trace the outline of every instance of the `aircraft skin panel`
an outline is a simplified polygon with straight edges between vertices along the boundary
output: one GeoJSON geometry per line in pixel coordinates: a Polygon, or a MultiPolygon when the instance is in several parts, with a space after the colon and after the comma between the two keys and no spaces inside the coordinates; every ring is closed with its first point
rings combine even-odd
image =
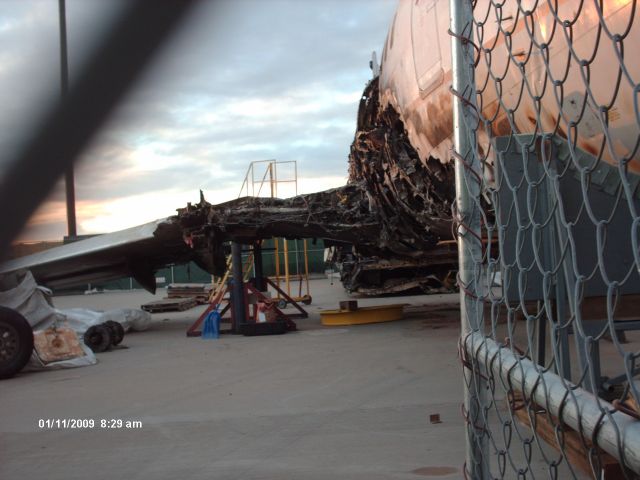
{"type": "Polygon", "coordinates": [[[155,278],[153,274],[157,269],[170,264],[188,261],[195,258],[195,253],[183,240],[182,231],[170,217],[120,231],[97,236],[8,261],[0,266],[0,275],[28,268],[40,284],[53,288],[63,288],[80,284],[104,281],[133,275],[147,290],[155,291],[155,278]]]}
{"type": "MultiPolygon", "coordinates": [[[[585,115],[578,117],[585,94],[585,82],[578,63],[570,50],[565,36],[556,23],[555,14],[561,19],[571,19],[575,13],[575,1],[559,0],[556,13],[547,4],[529,0],[521,3],[521,10],[534,7],[534,31],[529,33],[523,14],[518,12],[518,2],[507,2],[503,8],[502,21],[489,16],[483,27],[483,39],[475,38],[484,47],[492,50],[490,66],[486,57],[481,57],[475,72],[477,86],[485,85],[477,101],[487,119],[499,113],[492,126],[494,136],[540,132],[551,133],[567,138],[567,125],[572,121],[578,121],[578,147],[597,157],[605,135],[594,100],[600,105],[607,105],[619,68],[618,59],[609,39],[602,39],[590,69],[589,88],[590,92],[585,115]],[[547,92],[542,96],[539,115],[530,94],[521,99],[519,93],[523,80],[516,62],[527,60],[526,82],[533,93],[547,92]],[[549,65],[545,66],[536,48],[527,61],[532,35],[536,42],[549,44],[549,65]],[[552,79],[563,79],[569,56],[571,61],[563,86],[564,100],[561,106],[552,90],[552,79]],[[498,26],[504,31],[511,32],[511,48],[507,46],[498,26]],[[504,77],[501,83],[502,93],[498,96],[493,78],[504,77]],[[510,109],[514,110],[511,123],[505,112],[510,109]]],[[[444,164],[451,160],[453,124],[452,96],[449,90],[452,77],[451,71],[448,0],[400,0],[382,55],[379,84],[381,108],[392,106],[400,115],[412,144],[424,163],[432,156],[444,164]]],[[[640,131],[635,116],[633,87],[623,78],[616,100],[610,109],[608,130],[611,142],[602,152],[602,159],[615,166],[632,153],[640,131]]],[[[640,9],[632,10],[633,2],[626,0],[611,0],[606,2],[604,20],[611,34],[625,31],[633,14],[636,18],[624,42],[629,45],[640,44],[640,9]]],[[[572,28],[573,39],[571,45],[576,55],[585,59],[593,54],[598,36],[599,17],[593,4],[585,4],[584,10],[572,28]]],[[[640,62],[625,62],[625,69],[630,78],[640,78],[640,62]]],[[[478,0],[475,7],[476,16],[480,17],[491,8],[490,0],[478,0]]],[[[640,174],[640,151],[628,163],[629,171],[640,174]]],[[[480,130],[479,138],[484,150],[488,151],[488,136],[480,130]]]]}
{"type": "Polygon", "coordinates": [[[154,233],[157,229],[159,224],[166,223],[168,219],[166,218],[116,232],[100,235],[94,237],[64,245],[23,257],[8,261],[0,266],[0,273],[5,273],[24,268],[28,269],[34,266],[49,263],[57,262],[74,258],[83,255],[93,254],[118,247],[153,238],[154,233]]]}

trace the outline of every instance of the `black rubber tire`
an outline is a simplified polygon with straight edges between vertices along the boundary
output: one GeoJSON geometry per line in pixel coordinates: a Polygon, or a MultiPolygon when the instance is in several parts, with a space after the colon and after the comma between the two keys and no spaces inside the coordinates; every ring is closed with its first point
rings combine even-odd
{"type": "Polygon", "coordinates": [[[112,345],[115,346],[119,345],[123,341],[125,333],[123,326],[118,322],[111,320],[108,321],[103,324],[110,329],[111,333],[111,337],[112,345]]]}
{"type": "Polygon", "coordinates": [[[34,345],[33,334],[32,328],[24,317],[14,310],[4,307],[0,307],[0,379],[8,378],[14,375],[18,372],[25,366],[32,354],[34,345]]]}
{"type": "Polygon", "coordinates": [[[283,309],[284,309],[287,307],[288,303],[285,299],[279,299],[277,303],[277,307],[282,310],[283,309]]]}
{"type": "Polygon", "coordinates": [[[84,334],[84,341],[87,346],[89,346],[94,353],[100,353],[108,350],[111,348],[112,342],[111,330],[103,324],[91,326],[84,334]]]}

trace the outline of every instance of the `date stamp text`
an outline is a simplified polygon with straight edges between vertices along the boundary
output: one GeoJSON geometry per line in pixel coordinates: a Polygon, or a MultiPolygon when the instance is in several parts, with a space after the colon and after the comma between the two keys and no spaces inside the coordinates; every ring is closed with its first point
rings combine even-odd
{"type": "Polygon", "coordinates": [[[142,421],[138,420],[115,418],[101,418],[97,419],[89,418],[40,418],[37,423],[38,428],[47,430],[74,429],[137,429],[142,429],[142,421]]]}

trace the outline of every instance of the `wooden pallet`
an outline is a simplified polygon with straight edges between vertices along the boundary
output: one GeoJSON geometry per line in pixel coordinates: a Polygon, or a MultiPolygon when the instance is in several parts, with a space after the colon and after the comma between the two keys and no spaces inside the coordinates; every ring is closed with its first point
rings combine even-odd
{"type": "Polygon", "coordinates": [[[175,311],[182,311],[187,310],[196,306],[198,302],[193,298],[165,298],[165,299],[154,301],[141,305],[141,309],[151,313],[155,313],[175,311]]]}
{"type": "Polygon", "coordinates": [[[211,294],[212,288],[212,284],[171,284],[166,287],[167,293],[167,298],[171,299],[178,298],[194,298],[198,304],[208,303],[209,298],[211,294]]]}

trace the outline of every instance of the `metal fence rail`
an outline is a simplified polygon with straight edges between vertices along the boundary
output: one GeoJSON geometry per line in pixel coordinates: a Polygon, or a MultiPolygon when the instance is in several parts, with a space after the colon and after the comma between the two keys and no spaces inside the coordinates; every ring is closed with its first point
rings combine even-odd
{"type": "Polygon", "coordinates": [[[459,246],[462,330],[460,350],[464,368],[467,445],[466,476],[474,478],[640,478],[640,333],[640,214],[640,64],[636,53],[640,45],[640,14],[636,0],[476,0],[450,0],[457,203],[454,213],[459,246]]]}

